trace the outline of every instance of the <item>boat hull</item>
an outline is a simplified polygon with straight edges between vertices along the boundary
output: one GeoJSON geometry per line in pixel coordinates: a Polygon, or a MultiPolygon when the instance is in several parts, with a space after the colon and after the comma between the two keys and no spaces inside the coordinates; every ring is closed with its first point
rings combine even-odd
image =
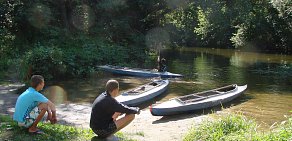
{"type": "Polygon", "coordinates": [[[211,98],[206,98],[200,101],[193,102],[187,103],[182,103],[176,99],[175,98],[157,105],[150,108],[151,114],[155,116],[163,116],[179,114],[197,110],[204,109],[212,107],[226,103],[231,101],[239,96],[244,92],[247,87],[247,85],[241,86],[237,86],[236,84],[236,89],[235,89],[231,92],[223,94],[218,94],[218,96],[210,97],[211,98]]]}
{"type": "Polygon", "coordinates": [[[144,77],[155,77],[170,78],[183,77],[183,75],[179,74],[172,73],[168,72],[159,72],[147,69],[139,69],[123,67],[115,66],[105,65],[103,66],[99,66],[97,67],[105,71],[116,74],[125,75],[135,76],[144,77]]]}
{"type": "Polygon", "coordinates": [[[158,80],[154,81],[145,85],[140,86],[129,91],[124,92],[116,98],[116,100],[126,105],[131,106],[138,106],[138,105],[143,103],[149,101],[154,98],[161,94],[167,90],[167,87],[169,83],[169,80],[158,80]],[[149,84],[153,84],[154,83],[158,84],[157,86],[153,86],[153,88],[149,88],[149,90],[145,90],[145,92],[142,91],[141,93],[137,94],[128,94],[132,91],[136,89],[140,89],[143,87],[149,87],[149,84]]]}

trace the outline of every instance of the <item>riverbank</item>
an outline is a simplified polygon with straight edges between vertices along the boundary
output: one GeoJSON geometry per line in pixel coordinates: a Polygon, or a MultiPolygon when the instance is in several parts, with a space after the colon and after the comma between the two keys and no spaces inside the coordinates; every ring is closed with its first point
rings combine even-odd
{"type": "MultiPolygon", "coordinates": [[[[182,140],[183,137],[189,129],[200,122],[207,117],[206,115],[196,114],[189,114],[174,116],[163,117],[161,116],[152,116],[148,108],[141,110],[140,115],[137,115],[134,121],[128,126],[121,130],[125,135],[130,135],[131,139],[135,139],[141,141],[147,141],[151,140],[162,141],[166,140],[171,141],[177,141],[182,140]]],[[[85,103],[77,104],[69,103],[65,104],[57,105],[57,115],[59,124],[68,125],[82,128],[87,129],[89,128],[89,124],[91,108],[91,103],[85,103]]],[[[12,85],[8,86],[0,85],[0,114],[7,114],[11,116],[13,115],[14,108],[16,100],[18,95],[11,89],[17,87],[12,85]]]]}

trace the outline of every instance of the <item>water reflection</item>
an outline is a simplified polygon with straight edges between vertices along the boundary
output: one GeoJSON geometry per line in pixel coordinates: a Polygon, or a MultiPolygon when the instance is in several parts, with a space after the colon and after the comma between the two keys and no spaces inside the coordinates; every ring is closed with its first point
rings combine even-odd
{"type": "MultiPolygon", "coordinates": [[[[224,85],[233,83],[242,84],[248,84],[248,89],[245,93],[245,96],[240,98],[245,101],[231,108],[234,111],[241,111],[246,115],[255,118],[259,122],[271,125],[275,122],[279,122],[285,119],[284,115],[289,115],[289,112],[292,108],[292,56],[263,54],[243,52],[229,50],[205,49],[183,49],[175,55],[171,51],[164,51],[166,57],[171,63],[171,58],[175,60],[176,65],[183,66],[182,64],[193,64],[192,66],[176,68],[174,64],[170,64],[170,69],[177,73],[187,72],[195,75],[188,75],[188,80],[203,82],[203,85],[193,86],[192,89],[188,89],[185,91],[201,91],[224,85]]],[[[170,93],[178,91],[176,86],[171,86],[170,93]]],[[[189,85],[182,85],[179,89],[189,88],[189,85]]]]}
{"type": "MultiPolygon", "coordinates": [[[[279,122],[285,119],[283,115],[287,115],[292,108],[292,56],[263,54],[242,52],[230,50],[209,49],[195,48],[195,49],[167,50],[161,51],[163,57],[167,59],[168,70],[175,73],[182,73],[185,77],[181,80],[171,80],[166,94],[156,100],[159,102],[165,101],[171,98],[227,85],[235,83],[239,85],[248,84],[248,88],[242,97],[240,97],[234,107],[227,108],[226,110],[241,111],[248,116],[256,118],[257,121],[271,125],[275,122],[279,122]]],[[[51,86],[53,85],[61,87],[67,95],[67,101],[77,103],[83,102],[92,103],[96,96],[105,90],[104,89],[106,81],[110,79],[117,79],[120,83],[121,92],[133,88],[151,81],[151,79],[139,78],[135,77],[119,76],[104,73],[91,76],[93,77],[82,79],[75,79],[67,81],[55,82],[51,82],[51,86]]],[[[59,94],[63,96],[60,99],[64,100],[65,95],[59,94]]],[[[61,90],[56,90],[61,94],[61,90]]]]}

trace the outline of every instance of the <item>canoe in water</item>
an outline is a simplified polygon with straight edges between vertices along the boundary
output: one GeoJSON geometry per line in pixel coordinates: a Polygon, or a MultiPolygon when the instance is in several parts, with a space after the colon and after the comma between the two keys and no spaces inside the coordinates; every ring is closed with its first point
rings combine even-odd
{"type": "Polygon", "coordinates": [[[155,80],[151,82],[141,86],[135,88],[124,92],[120,95],[116,97],[116,100],[126,105],[131,106],[136,106],[140,104],[150,100],[166,91],[169,83],[169,80],[155,80]]]}
{"type": "Polygon", "coordinates": [[[201,92],[179,97],[173,98],[167,101],[157,105],[150,107],[151,114],[155,116],[162,116],[178,114],[192,111],[196,110],[203,109],[219,105],[224,103],[229,102],[239,96],[243,92],[247,89],[247,85],[241,86],[239,86],[235,84],[231,85],[211,90],[201,92]]]}
{"type": "Polygon", "coordinates": [[[108,65],[104,65],[102,66],[98,66],[99,69],[116,74],[125,75],[137,76],[144,77],[153,77],[170,78],[183,77],[183,75],[179,74],[172,73],[168,72],[160,72],[156,71],[153,69],[148,69],[134,68],[124,67],[108,65]]]}

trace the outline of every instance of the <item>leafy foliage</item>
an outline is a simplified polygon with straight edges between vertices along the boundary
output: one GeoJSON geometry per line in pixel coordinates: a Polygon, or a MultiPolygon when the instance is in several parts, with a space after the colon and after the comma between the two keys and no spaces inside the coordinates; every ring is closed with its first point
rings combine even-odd
{"type": "Polygon", "coordinates": [[[43,74],[47,79],[51,79],[54,76],[59,76],[65,72],[63,62],[63,53],[61,49],[54,47],[46,46],[42,46],[38,44],[36,44],[36,47],[32,50],[26,53],[24,57],[24,65],[29,67],[26,67],[24,68],[28,68],[27,72],[29,75],[38,74],[43,74]]]}
{"type": "Polygon", "coordinates": [[[23,65],[22,70],[32,69],[33,73],[40,73],[44,72],[49,78],[58,77],[59,75],[68,76],[86,76],[94,70],[95,65],[104,63],[146,67],[152,60],[149,54],[152,49],[160,50],[163,47],[169,47],[186,46],[190,47],[197,46],[227,48],[242,48],[246,50],[271,52],[291,54],[292,34],[291,8],[289,0],[273,0],[269,1],[253,0],[242,0],[234,1],[218,0],[210,1],[200,0],[196,1],[182,0],[150,0],[146,1],[140,0],[133,1],[127,0],[105,0],[97,1],[83,0],[85,1],[76,0],[64,1],[36,0],[32,1],[26,0],[6,0],[0,2],[1,7],[0,14],[0,47],[1,58],[0,64],[2,72],[6,69],[13,58],[21,58],[26,61],[27,65],[23,65]],[[31,59],[38,59],[44,61],[49,64],[48,68],[42,67],[31,59]],[[60,53],[59,57],[49,60],[49,56],[58,52],[60,53]],[[54,72],[49,72],[52,67],[57,68],[54,72]],[[33,55],[36,51],[41,51],[39,54],[33,55]],[[35,49],[41,47],[41,49],[35,49]]]}
{"type": "MultiPolygon", "coordinates": [[[[232,1],[217,0],[213,1],[197,1],[188,3],[187,8],[176,10],[166,15],[164,25],[170,24],[181,30],[188,34],[188,36],[177,36],[178,40],[182,40],[188,43],[192,43],[191,46],[199,46],[227,48],[245,48],[246,50],[270,52],[274,52],[287,54],[291,54],[291,35],[292,31],[291,20],[291,9],[287,0],[279,1],[259,1],[244,0],[232,1]],[[192,18],[188,17],[192,12],[192,18]],[[191,40],[196,40],[196,42],[191,42],[191,40]],[[187,38],[190,36],[195,38],[187,38]],[[193,35],[195,32],[196,36],[193,35]]],[[[183,41],[181,45],[185,45],[183,41]]]]}

